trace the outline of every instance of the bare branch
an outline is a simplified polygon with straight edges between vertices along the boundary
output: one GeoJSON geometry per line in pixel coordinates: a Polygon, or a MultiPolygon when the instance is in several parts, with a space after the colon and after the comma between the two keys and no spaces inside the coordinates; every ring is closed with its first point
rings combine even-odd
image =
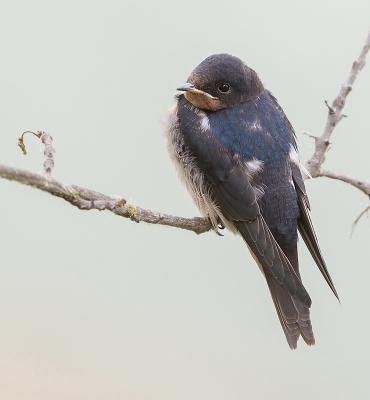
{"type": "Polygon", "coordinates": [[[327,177],[333,179],[340,180],[344,182],[348,183],[364,192],[366,195],[370,196],[370,181],[361,181],[354,178],[348,175],[342,174],[337,173],[333,171],[322,169],[321,169],[318,175],[315,176],[320,177],[327,177]]]}
{"type": "Polygon", "coordinates": [[[321,176],[321,167],[325,160],[325,154],[330,144],[330,139],[334,129],[344,116],[342,112],[347,96],[352,89],[353,84],[362,68],[365,66],[365,59],[370,47],[370,31],[369,33],[357,61],[353,63],[351,71],[346,81],[342,86],[338,95],[334,100],[330,107],[326,101],[326,105],[329,107],[327,122],[323,134],[319,137],[315,139],[315,151],[312,157],[308,161],[305,166],[312,177],[321,176]]]}
{"type": "Polygon", "coordinates": [[[21,149],[24,155],[28,154],[27,153],[26,148],[24,142],[24,136],[26,133],[30,133],[34,135],[40,139],[45,146],[44,155],[47,157],[43,165],[45,174],[51,175],[51,171],[54,166],[54,156],[55,150],[52,146],[52,139],[51,135],[47,132],[38,131],[37,133],[30,131],[25,131],[18,140],[18,145],[21,149]]]}
{"type": "Polygon", "coordinates": [[[100,211],[105,210],[111,211],[115,214],[132,220],[136,222],[143,222],[174,227],[191,231],[199,234],[212,230],[212,226],[208,219],[196,217],[191,219],[164,214],[141,208],[130,203],[123,199],[119,199],[91,190],[74,185],[61,183],[47,175],[43,175],[4,165],[0,165],[0,177],[31,186],[49,193],[57,197],[62,198],[71,204],[83,210],[87,210],[96,209],[100,211]]]}

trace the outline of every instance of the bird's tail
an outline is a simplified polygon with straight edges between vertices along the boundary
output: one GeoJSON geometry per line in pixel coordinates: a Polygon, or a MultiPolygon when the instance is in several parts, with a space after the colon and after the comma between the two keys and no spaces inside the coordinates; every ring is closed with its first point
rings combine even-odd
{"type": "Polygon", "coordinates": [[[315,341],[311,324],[309,308],[295,299],[268,274],[264,274],[274,303],[281,324],[285,334],[286,338],[291,349],[296,349],[299,336],[302,335],[303,340],[309,345],[314,345],[315,341]]]}
{"type": "Polygon", "coordinates": [[[284,242],[284,237],[276,231],[274,236],[260,215],[255,220],[248,223],[240,222],[235,222],[236,226],[265,277],[280,321],[290,347],[295,350],[300,334],[308,345],[312,345],[315,343],[310,318],[309,308],[311,301],[307,292],[302,283],[299,270],[297,247],[287,246],[284,242]]]}

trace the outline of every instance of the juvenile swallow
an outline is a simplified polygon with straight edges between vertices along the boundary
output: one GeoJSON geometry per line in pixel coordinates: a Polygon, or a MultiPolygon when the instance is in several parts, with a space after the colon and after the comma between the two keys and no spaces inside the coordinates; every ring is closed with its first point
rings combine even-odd
{"type": "Polygon", "coordinates": [[[176,103],[169,115],[166,133],[169,152],[181,179],[186,186],[201,214],[210,220],[215,231],[224,227],[243,238],[266,280],[281,324],[290,348],[295,349],[300,335],[309,346],[315,343],[310,316],[311,299],[302,283],[299,269],[297,248],[298,230],[326,281],[337,298],[337,293],[324,261],[309,214],[310,207],[302,175],[305,171],[299,160],[294,130],[276,99],[263,85],[257,74],[237,57],[226,54],[216,54],[207,58],[196,67],[185,84],[176,89],[185,93],[176,96],[176,103]]]}

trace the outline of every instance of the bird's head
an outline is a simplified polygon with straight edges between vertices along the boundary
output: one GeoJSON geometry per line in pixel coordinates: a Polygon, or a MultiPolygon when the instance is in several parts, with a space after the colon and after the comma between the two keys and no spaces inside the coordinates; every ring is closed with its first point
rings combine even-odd
{"type": "Polygon", "coordinates": [[[264,89],[263,85],[256,73],[256,72],[243,63],[239,58],[228,54],[217,54],[208,57],[195,68],[184,85],[176,89],[185,92],[185,98],[195,106],[199,108],[214,111],[233,106],[252,99],[258,97],[264,89]]]}

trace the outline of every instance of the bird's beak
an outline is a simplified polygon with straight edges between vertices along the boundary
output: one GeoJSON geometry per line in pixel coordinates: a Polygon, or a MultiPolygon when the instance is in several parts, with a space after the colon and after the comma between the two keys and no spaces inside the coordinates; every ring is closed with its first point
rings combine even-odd
{"type": "Polygon", "coordinates": [[[196,88],[194,84],[190,83],[187,82],[176,89],[176,90],[188,92],[197,94],[201,94],[211,98],[212,99],[218,100],[218,98],[211,95],[203,91],[196,88]]]}

